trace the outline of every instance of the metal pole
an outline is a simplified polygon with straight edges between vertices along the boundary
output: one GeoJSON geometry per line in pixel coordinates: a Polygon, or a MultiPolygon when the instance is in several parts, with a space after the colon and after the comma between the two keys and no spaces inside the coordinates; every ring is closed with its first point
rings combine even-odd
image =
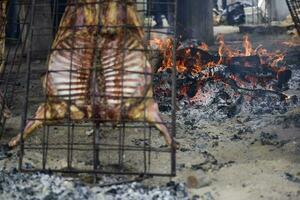
{"type": "Polygon", "coordinates": [[[27,51],[26,59],[27,71],[27,75],[26,90],[24,106],[24,110],[22,118],[22,122],[20,130],[21,134],[20,154],[19,163],[19,170],[22,171],[22,164],[24,153],[24,131],[27,121],[28,106],[29,94],[30,85],[31,71],[31,58],[33,30],[34,23],[35,5],[35,0],[31,0],[31,3],[29,7],[28,8],[27,12],[31,12],[30,15],[30,21],[28,29],[29,33],[28,43],[29,48],[27,51]]]}
{"type": "MultiPolygon", "coordinates": [[[[176,101],[177,97],[176,86],[177,73],[176,62],[176,54],[177,34],[177,30],[178,29],[174,28],[174,33],[173,52],[173,58],[172,77],[172,134],[173,138],[176,138],[176,101]]],[[[172,142],[171,157],[171,174],[175,176],[176,174],[176,149],[174,141],[172,142]]],[[[178,0],[175,0],[174,11],[174,24],[175,28],[177,26],[176,21],[177,23],[177,6],[178,0]]]]}
{"type": "Polygon", "coordinates": [[[177,36],[186,39],[195,39],[200,40],[208,44],[212,44],[214,42],[213,19],[213,4],[212,0],[182,0],[178,1],[177,12],[177,36]]]}

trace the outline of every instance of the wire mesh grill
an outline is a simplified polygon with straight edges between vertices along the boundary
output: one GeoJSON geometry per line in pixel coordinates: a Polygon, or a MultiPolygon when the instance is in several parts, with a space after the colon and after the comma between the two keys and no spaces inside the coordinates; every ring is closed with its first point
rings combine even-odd
{"type": "Polygon", "coordinates": [[[291,14],[293,20],[295,24],[295,26],[297,30],[299,35],[300,35],[300,0],[286,0],[287,4],[291,14]]]}
{"type": "MultiPolygon", "coordinates": [[[[102,174],[159,175],[164,176],[175,176],[175,155],[176,147],[174,139],[175,133],[175,79],[176,75],[175,66],[172,72],[172,96],[169,97],[172,103],[172,110],[162,116],[159,112],[152,93],[152,79],[154,75],[149,59],[154,52],[159,50],[150,47],[150,41],[156,37],[171,37],[175,43],[175,33],[176,5],[175,1],[117,0],[56,0],[52,1],[40,0],[28,0],[15,3],[21,12],[17,14],[19,18],[19,26],[24,25],[20,32],[19,40],[23,50],[18,50],[16,54],[7,60],[13,60],[18,58],[20,65],[14,77],[3,75],[6,79],[20,82],[19,91],[11,94],[21,96],[22,107],[21,133],[10,141],[10,145],[20,144],[20,170],[25,171],[43,171],[102,174]],[[170,21],[155,29],[151,16],[154,10],[162,6],[166,8],[165,15],[170,21]],[[26,163],[35,160],[35,165],[29,169],[26,163]]],[[[2,86],[7,89],[7,82],[2,86]]]]}
{"type": "Polygon", "coordinates": [[[14,109],[14,113],[20,114],[20,107],[16,106],[16,103],[21,97],[17,95],[21,87],[19,79],[25,74],[22,75],[22,68],[23,70],[27,59],[22,55],[26,55],[26,42],[22,42],[22,36],[27,37],[28,33],[27,28],[26,30],[27,24],[28,16],[23,10],[28,4],[23,4],[22,8],[17,0],[13,0],[9,1],[7,0],[3,0],[0,4],[0,35],[1,33],[0,42],[0,66],[1,64],[0,73],[0,88],[1,92],[0,99],[1,99],[0,106],[0,139],[2,139],[3,134],[6,130],[5,131],[5,127],[7,119],[12,117],[12,109],[14,109]]]}
{"type": "MultiPolygon", "coordinates": [[[[0,3],[0,70],[2,73],[3,75],[3,71],[5,60],[5,51],[4,53],[5,45],[5,28],[7,19],[6,18],[7,13],[6,12],[7,5],[7,1],[4,1],[0,3]]],[[[1,101],[1,111],[0,115],[1,119],[0,122],[1,128],[0,139],[3,131],[3,126],[5,123],[6,118],[4,116],[4,108],[6,105],[6,103],[4,101],[4,97],[2,93],[0,95],[1,101]]],[[[3,78],[2,80],[1,78],[1,82],[4,82],[3,78]]]]}

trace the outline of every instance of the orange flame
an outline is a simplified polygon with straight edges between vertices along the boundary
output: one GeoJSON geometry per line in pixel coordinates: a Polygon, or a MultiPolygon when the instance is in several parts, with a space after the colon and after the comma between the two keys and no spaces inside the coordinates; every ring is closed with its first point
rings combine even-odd
{"type": "MultiPolygon", "coordinates": [[[[238,57],[257,56],[260,58],[261,64],[271,67],[277,74],[280,69],[278,66],[279,62],[284,61],[284,56],[281,52],[270,53],[264,48],[260,45],[254,49],[248,35],[243,36],[243,51],[237,50],[233,50],[226,45],[224,38],[221,34],[217,38],[219,45],[218,50],[219,60],[215,62],[211,61],[207,63],[202,63],[201,53],[197,51],[196,55],[191,55],[191,49],[196,48],[200,49],[204,51],[209,51],[209,48],[207,44],[203,43],[197,46],[191,46],[191,48],[186,48],[183,53],[183,60],[176,60],[176,68],[179,73],[183,73],[187,71],[194,75],[198,73],[207,68],[212,68],[218,65],[222,64],[226,64],[234,57],[238,57]],[[187,59],[193,59],[193,65],[191,69],[190,63],[187,59]]],[[[174,42],[172,39],[168,38],[164,40],[155,38],[149,43],[161,51],[163,55],[163,60],[162,65],[159,71],[163,71],[169,69],[173,67],[173,50],[174,42]]],[[[247,77],[248,81],[255,85],[256,85],[255,77],[247,77]]],[[[244,82],[235,77],[231,77],[235,80],[239,82],[244,82]]],[[[246,67],[251,67],[251,63],[245,63],[246,67]]],[[[213,77],[213,74],[209,75],[213,77]]]]}
{"type": "Polygon", "coordinates": [[[244,56],[249,56],[253,55],[253,51],[251,42],[250,42],[248,34],[247,36],[246,34],[243,38],[243,42],[244,52],[245,50],[244,56]]]}

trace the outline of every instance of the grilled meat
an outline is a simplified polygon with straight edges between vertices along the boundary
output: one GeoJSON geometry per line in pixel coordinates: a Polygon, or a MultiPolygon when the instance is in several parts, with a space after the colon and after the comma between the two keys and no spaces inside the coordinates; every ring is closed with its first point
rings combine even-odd
{"type": "MultiPolygon", "coordinates": [[[[152,97],[151,75],[152,71],[144,51],[146,47],[143,44],[144,33],[133,1],[115,1],[111,0],[97,4],[83,4],[71,5],[67,7],[54,42],[48,65],[48,72],[45,77],[43,83],[48,99],[47,103],[40,106],[35,115],[36,120],[29,121],[25,127],[24,134],[24,140],[36,129],[46,123],[56,123],[68,117],[72,120],[79,121],[86,119],[92,119],[96,121],[102,121],[109,120],[113,122],[120,122],[124,120],[140,120],[155,124],[163,135],[168,145],[175,144],[170,134],[160,118],[158,108],[152,97]],[[99,22],[102,26],[97,30],[99,22]],[[71,106],[66,102],[71,102],[71,106]]],[[[16,146],[20,140],[20,134],[9,142],[10,147],[16,146]]],[[[94,2],[97,0],[82,0],[82,2],[94,2]]]]}
{"type": "Polygon", "coordinates": [[[101,119],[114,120],[134,120],[147,121],[154,124],[160,131],[163,135],[168,145],[172,144],[173,140],[167,129],[163,124],[159,112],[157,103],[154,101],[152,91],[152,68],[145,54],[146,46],[143,44],[144,34],[140,20],[137,13],[134,1],[112,2],[103,5],[101,12],[103,17],[101,19],[104,27],[101,31],[100,43],[98,43],[101,54],[100,71],[97,75],[98,79],[98,86],[100,94],[104,98],[100,98],[98,104],[101,109],[99,114],[101,119]]]}
{"type": "MultiPolygon", "coordinates": [[[[54,41],[52,47],[50,55],[48,59],[48,69],[43,79],[43,87],[47,96],[47,101],[38,108],[35,115],[35,120],[28,121],[24,130],[24,140],[37,129],[45,124],[56,123],[68,117],[73,120],[80,121],[87,115],[91,116],[90,102],[88,97],[90,73],[93,63],[93,58],[95,46],[94,38],[97,28],[98,22],[97,18],[99,11],[97,0],[78,0],[74,3],[70,0],[66,8],[54,41]]],[[[10,147],[16,146],[20,141],[21,137],[20,133],[9,142],[10,147]]]]}

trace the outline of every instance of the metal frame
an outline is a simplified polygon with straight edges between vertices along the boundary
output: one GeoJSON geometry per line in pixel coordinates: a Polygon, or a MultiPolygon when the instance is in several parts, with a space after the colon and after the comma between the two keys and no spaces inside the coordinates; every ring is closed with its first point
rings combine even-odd
{"type": "Polygon", "coordinates": [[[295,24],[295,26],[297,30],[299,35],[300,35],[300,0],[286,0],[287,4],[291,14],[293,20],[295,24]]]}
{"type": "Polygon", "coordinates": [[[2,115],[6,106],[10,108],[16,103],[15,98],[19,93],[20,87],[16,85],[18,85],[18,80],[24,75],[22,70],[25,59],[23,56],[26,52],[26,42],[22,42],[23,38],[22,37],[23,35],[26,39],[28,35],[28,29],[26,28],[28,25],[27,21],[28,19],[28,13],[22,13],[22,6],[26,7],[29,5],[24,2],[26,1],[21,1],[15,4],[10,1],[6,1],[8,2],[6,10],[6,20],[0,26],[2,26],[1,31],[4,31],[0,34],[4,35],[3,39],[5,43],[10,43],[5,45],[5,49],[3,63],[3,69],[0,75],[0,87],[2,98],[0,105],[0,140],[1,141],[4,131],[5,133],[6,121],[7,119],[2,115]],[[15,39],[9,38],[5,35],[5,26],[11,25],[9,22],[8,11],[10,6],[17,6],[17,16],[20,17],[18,23],[20,30],[18,38],[15,39]]]}
{"type": "MultiPolygon", "coordinates": [[[[40,120],[32,117],[33,113],[41,102],[47,103],[51,97],[47,95],[41,97],[39,92],[31,88],[34,87],[41,88],[41,84],[33,86],[37,81],[36,73],[47,72],[47,66],[46,61],[43,69],[37,69],[34,62],[40,57],[36,57],[33,47],[35,38],[44,36],[37,34],[42,29],[56,30],[54,26],[44,27],[40,27],[35,21],[39,6],[50,6],[49,1],[37,0],[19,1],[23,6],[27,6],[26,13],[29,19],[24,21],[26,33],[22,43],[20,38],[20,42],[22,46],[22,55],[26,53],[26,66],[23,70],[22,77],[26,82],[25,90],[23,90],[24,100],[21,125],[21,137],[19,170],[23,172],[46,171],[69,173],[88,173],[96,175],[101,174],[135,175],[144,176],[174,176],[176,173],[176,149],[174,145],[171,147],[158,147],[153,144],[153,139],[158,138],[163,141],[163,136],[157,136],[158,132],[153,133],[155,124],[148,124],[145,118],[145,109],[144,112],[144,120],[128,120],[123,116],[125,112],[123,105],[127,97],[124,95],[121,96],[121,120],[116,121],[104,119],[98,116],[82,120],[85,122],[78,124],[72,119],[70,112],[72,100],[71,95],[67,95],[68,116],[61,123],[50,125],[46,125],[41,130],[42,136],[38,138],[39,133],[34,134],[37,141],[23,140],[24,129],[29,120],[40,120]],[[29,151],[41,154],[41,160],[40,167],[29,169],[25,166],[24,161],[30,155],[29,151]],[[64,157],[67,161],[66,167],[57,169],[49,163],[49,154],[51,154],[64,157]],[[87,155],[87,162],[92,159],[92,163],[86,168],[80,168],[74,160],[80,154],[87,155]],[[169,166],[161,166],[162,169],[152,169],[151,162],[168,159],[169,166]],[[92,139],[79,132],[88,128],[93,128],[94,132],[92,139]],[[65,132],[64,138],[54,137],[53,127],[60,131],[65,132]],[[141,145],[132,144],[129,137],[137,138],[142,141],[141,145]],[[99,136],[105,132],[110,131],[109,137],[113,135],[113,138],[104,139],[99,136]],[[140,164],[133,164],[135,159],[140,160],[140,164]],[[140,129],[139,133],[132,133],[134,129],[140,129]],[[106,160],[105,156],[111,156],[112,160],[106,160]],[[113,170],[111,166],[118,166],[113,170]],[[127,169],[129,163],[131,169],[127,169]],[[126,156],[131,157],[128,161],[126,156]]],[[[174,138],[176,135],[176,67],[174,66],[172,70],[172,94],[171,98],[172,106],[172,111],[167,114],[169,120],[165,123],[174,138]]],[[[154,29],[149,19],[148,22],[142,25],[147,37],[143,43],[149,44],[153,33],[167,36],[173,38],[173,42],[176,43],[176,28],[173,26],[173,32],[167,32],[167,27],[160,29],[154,29]]],[[[174,22],[176,22],[177,0],[171,3],[165,2],[146,0],[138,0],[137,4],[139,9],[139,13],[143,14],[150,13],[150,8],[146,8],[148,3],[163,5],[167,5],[170,10],[172,6],[174,22]]],[[[97,4],[101,5],[108,1],[113,1],[117,2],[121,0],[97,0],[91,3],[86,3],[82,0],[69,0],[66,6],[78,6],[90,4],[97,4]]],[[[101,63],[98,63],[101,52],[97,47],[93,49],[100,53],[94,57],[93,67],[90,74],[95,78],[101,71],[101,63]]],[[[149,49],[147,44],[144,49],[126,47],[123,41],[123,46],[117,50],[122,52],[124,57],[126,51],[138,51],[147,54],[154,49],[149,49]]],[[[109,98],[102,94],[97,94],[93,86],[93,93],[91,99],[102,98],[109,98]]],[[[56,0],[52,9],[52,19],[57,19],[57,15],[56,11],[58,1],[56,0]]],[[[112,28],[121,28],[125,30],[125,38],[129,37],[127,32],[131,27],[127,25],[122,25],[112,28]]],[[[59,49],[63,51],[71,51],[71,59],[73,59],[73,53],[81,48],[59,49]]],[[[19,78],[4,75],[8,81],[15,81],[19,78]]],[[[95,27],[89,26],[89,28],[103,29],[104,24],[99,24],[95,27]]],[[[124,68],[124,61],[122,63],[121,73],[123,78],[126,72],[124,68]]],[[[155,75],[153,73],[143,72],[144,77],[155,75]]],[[[176,63],[175,52],[175,47],[173,50],[173,63],[176,63]]],[[[75,37],[75,30],[83,27],[68,27],[72,29],[75,37]]],[[[47,51],[50,54],[58,49],[52,48],[47,51]]],[[[145,96],[133,97],[139,99],[148,99],[145,96]]],[[[69,94],[71,93],[72,87],[71,81],[69,84],[69,94]]],[[[18,57],[17,53],[12,57],[12,61],[18,57]]],[[[73,72],[71,63],[70,78],[73,72]]],[[[22,62],[18,68],[18,77],[22,62]]],[[[97,41],[100,35],[97,30],[97,41]]],[[[124,79],[122,78],[121,88],[124,83],[124,79]]],[[[7,81],[4,85],[7,90],[7,81]]],[[[84,46],[81,50],[87,50],[84,46]]],[[[131,73],[142,73],[133,71],[131,73]]],[[[9,71],[13,68],[9,66],[9,71]]],[[[91,105],[96,105],[95,102],[91,105]]]]}

